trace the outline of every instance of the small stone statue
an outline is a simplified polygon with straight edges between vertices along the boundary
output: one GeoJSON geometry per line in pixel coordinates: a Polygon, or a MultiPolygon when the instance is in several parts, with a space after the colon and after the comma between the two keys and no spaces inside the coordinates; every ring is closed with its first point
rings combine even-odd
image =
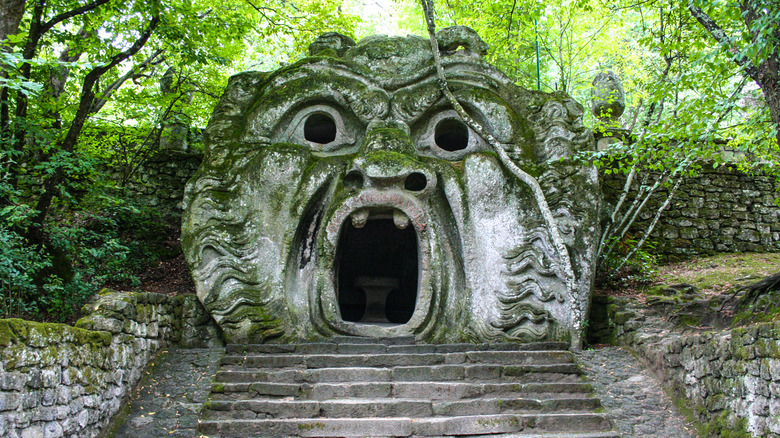
{"type": "MultiPolygon", "coordinates": [[[[164,121],[163,131],[160,138],[160,149],[186,152],[189,147],[187,140],[189,132],[189,127],[186,123],[174,119],[164,121]]],[[[172,66],[164,74],[160,80],[160,89],[162,93],[167,95],[177,92],[176,87],[174,83],[176,79],[176,71],[172,66]]],[[[187,96],[184,100],[189,103],[191,96],[187,96]]],[[[176,115],[172,111],[171,115],[176,115]]]]}
{"type": "Polygon", "coordinates": [[[592,101],[592,111],[595,117],[601,121],[604,125],[611,127],[620,127],[619,119],[625,109],[625,95],[620,78],[612,71],[606,71],[598,74],[594,79],[592,83],[591,95],[592,101]]]}

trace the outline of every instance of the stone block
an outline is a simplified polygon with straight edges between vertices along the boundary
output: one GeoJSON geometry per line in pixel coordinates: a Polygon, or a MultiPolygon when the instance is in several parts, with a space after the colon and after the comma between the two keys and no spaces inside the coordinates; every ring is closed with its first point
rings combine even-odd
{"type": "Polygon", "coordinates": [[[771,380],[775,382],[780,382],[780,359],[776,358],[772,358],[768,360],[769,371],[771,378],[771,380]]]}
{"type": "Polygon", "coordinates": [[[37,426],[32,426],[24,429],[21,434],[21,438],[45,438],[43,427],[35,425],[37,426]]]}
{"type": "Polygon", "coordinates": [[[767,419],[766,424],[767,427],[770,432],[780,435],[780,415],[776,414],[767,419]]]}
{"type": "Polygon", "coordinates": [[[762,396],[760,396],[755,398],[752,402],[750,406],[750,412],[755,415],[762,416],[767,416],[769,413],[769,406],[767,398],[762,396]]]}
{"type": "Polygon", "coordinates": [[[19,373],[13,372],[0,372],[0,389],[4,391],[19,391],[23,389],[25,385],[27,378],[23,375],[19,373]]]}
{"type": "Polygon", "coordinates": [[[14,392],[0,392],[0,411],[9,411],[18,409],[22,402],[22,393],[14,392]]]}

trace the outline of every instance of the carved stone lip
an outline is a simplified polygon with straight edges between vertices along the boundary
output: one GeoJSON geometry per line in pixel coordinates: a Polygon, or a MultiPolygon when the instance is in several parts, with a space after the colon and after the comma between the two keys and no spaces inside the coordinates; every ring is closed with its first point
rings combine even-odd
{"type": "Polygon", "coordinates": [[[408,221],[408,226],[414,230],[417,242],[417,295],[415,309],[410,319],[404,324],[379,324],[344,321],[338,311],[339,306],[337,297],[336,266],[331,266],[329,278],[320,283],[320,289],[315,298],[317,313],[321,314],[329,330],[340,334],[371,337],[386,337],[409,336],[422,330],[424,323],[430,319],[428,315],[431,310],[432,297],[430,271],[431,250],[432,246],[428,214],[419,201],[400,190],[389,190],[367,189],[344,200],[325,225],[326,239],[326,251],[331,253],[327,259],[336,261],[340,235],[352,215],[362,210],[368,210],[371,220],[380,217],[387,218],[391,215],[403,215],[408,221]]]}
{"type": "Polygon", "coordinates": [[[401,191],[389,190],[365,190],[358,194],[346,199],[336,211],[329,222],[326,229],[328,239],[333,245],[337,242],[340,231],[344,223],[352,214],[361,209],[389,208],[400,211],[408,217],[412,226],[417,230],[418,234],[428,229],[428,216],[420,203],[401,191]]]}

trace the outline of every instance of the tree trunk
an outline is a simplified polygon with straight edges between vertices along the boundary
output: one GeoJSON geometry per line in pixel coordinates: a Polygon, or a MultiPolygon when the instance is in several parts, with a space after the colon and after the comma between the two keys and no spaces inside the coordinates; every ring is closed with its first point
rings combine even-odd
{"type": "Polygon", "coordinates": [[[17,33],[24,12],[25,0],[0,0],[0,41],[5,40],[7,36],[17,33]]]}
{"type": "MultiPolygon", "coordinates": [[[[59,143],[59,149],[66,152],[73,152],[86,122],[92,113],[91,110],[96,97],[95,87],[103,75],[125,60],[136,54],[146,43],[160,22],[160,16],[154,16],[145,30],[130,48],[114,56],[107,64],[94,68],[85,76],[82,88],[79,106],[64,139],[59,143]]],[[[46,179],[43,185],[44,189],[36,206],[38,213],[31,228],[31,236],[34,236],[35,229],[42,229],[50,206],[55,197],[59,195],[61,185],[64,181],[65,175],[62,168],[57,168],[53,175],[46,179]]]]}

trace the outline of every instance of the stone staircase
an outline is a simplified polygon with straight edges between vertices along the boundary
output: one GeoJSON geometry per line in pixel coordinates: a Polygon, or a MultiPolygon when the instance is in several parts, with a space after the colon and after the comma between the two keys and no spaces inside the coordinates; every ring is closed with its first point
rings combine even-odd
{"type": "Polygon", "coordinates": [[[600,411],[601,406],[564,343],[503,344],[455,344],[435,345],[415,344],[411,338],[378,339],[343,337],[328,343],[228,345],[212,388],[211,400],[204,408],[199,425],[199,432],[208,437],[446,437],[454,436],[618,438],[613,425],[600,411]]]}

